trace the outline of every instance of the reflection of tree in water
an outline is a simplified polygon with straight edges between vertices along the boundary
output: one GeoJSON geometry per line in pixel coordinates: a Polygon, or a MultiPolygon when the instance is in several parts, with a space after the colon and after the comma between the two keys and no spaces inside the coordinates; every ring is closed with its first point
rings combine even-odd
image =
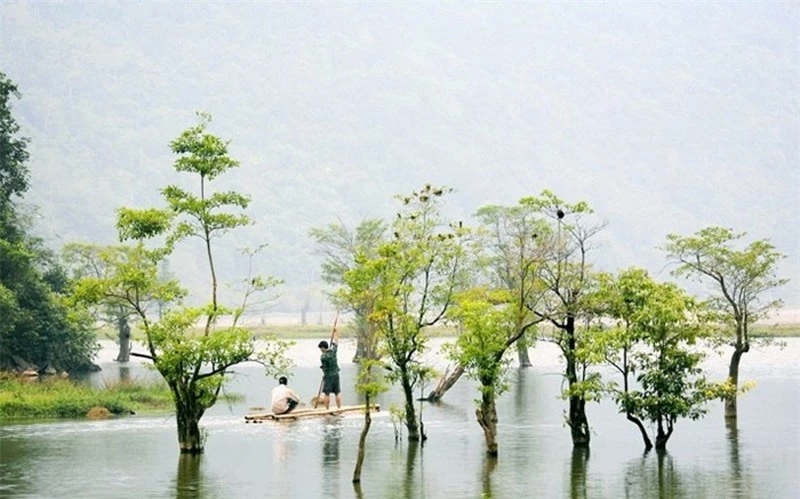
{"type": "Polygon", "coordinates": [[[33,497],[35,490],[30,487],[35,483],[31,475],[31,470],[35,470],[40,456],[47,454],[47,439],[17,438],[0,431],[0,470],[2,470],[2,481],[3,491],[0,496],[4,498],[6,493],[21,497],[26,496],[33,497]]]}
{"type": "Polygon", "coordinates": [[[730,478],[729,480],[733,487],[731,493],[735,493],[738,497],[754,497],[755,495],[751,489],[750,476],[743,472],[743,466],[741,461],[740,452],[739,432],[735,418],[726,418],[726,438],[730,460],[730,478]]]}
{"type": "Polygon", "coordinates": [[[514,406],[518,414],[527,407],[527,402],[529,395],[526,390],[526,382],[527,378],[526,373],[531,370],[520,368],[517,371],[516,382],[514,388],[514,406]]]}
{"type": "Polygon", "coordinates": [[[176,493],[175,497],[178,499],[185,499],[203,497],[202,477],[200,469],[203,455],[181,454],[179,458],[175,489],[176,493]]]}
{"type": "Polygon", "coordinates": [[[573,447],[570,465],[570,499],[585,499],[590,496],[587,493],[587,464],[589,460],[590,451],[588,447],[573,447]]]}
{"type": "Polygon", "coordinates": [[[323,467],[338,466],[340,458],[340,443],[342,436],[341,420],[337,417],[331,417],[325,424],[323,435],[323,451],[322,453],[323,467]]]}
{"type": "MultiPolygon", "coordinates": [[[[673,459],[666,450],[651,452],[645,451],[642,457],[631,462],[627,467],[625,474],[625,498],[634,499],[645,497],[657,497],[661,499],[666,499],[687,497],[695,497],[688,494],[683,483],[676,465],[673,459]]],[[[712,493],[711,497],[718,497],[712,493]]]]}
{"type": "Polygon", "coordinates": [[[323,431],[322,462],[322,490],[326,492],[332,490],[339,491],[340,470],[339,472],[340,456],[340,444],[342,437],[342,420],[338,417],[334,416],[328,418],[324,423],[323,431]]]}
{"type": "Polygon", "coordinates": [[[492,495],[491,476],[497,465],[497,456],[490,456],[485,454],[484,458],[482,474],[482,490],[481,499],[494,497],[492,495]]]}
{"type": "Polygon", "coordinates": [[[417,441],[407,441],[406,470],[405,477],[403,484],[404,497],[410,498],[415,496],[414,492],[415,488],[414,470],[416,466],[416,462],[417,454],[421,452],[421,444],[417,441]]]}

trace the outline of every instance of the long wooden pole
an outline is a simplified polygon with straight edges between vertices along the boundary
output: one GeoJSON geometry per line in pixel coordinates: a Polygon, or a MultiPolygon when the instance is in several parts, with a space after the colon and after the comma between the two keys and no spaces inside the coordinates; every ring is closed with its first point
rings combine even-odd
{"type": "MultiPolygon", "coordinates": [[[[320,383],[317,396],[314,399],[314,408],[316,409],[319,402],[319,398],[320,398],[323,386],[324,380],[324,371],[320,383]]],[[[334,323],[329,344],[329,348],[331,346],[335,333],[338,320],[339,311],[337,310],[335,317],[334,323]]]]}

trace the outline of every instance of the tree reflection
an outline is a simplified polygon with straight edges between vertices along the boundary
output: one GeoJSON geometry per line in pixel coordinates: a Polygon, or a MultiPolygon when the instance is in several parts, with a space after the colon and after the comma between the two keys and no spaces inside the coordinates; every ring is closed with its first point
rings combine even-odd
{"type": "Polygon", "coordinates": [[[655,451],[645,451],[641,459],[636,459],[632,464],[628,465],[625,476],[625,498],[657,497],[661,499],[680,497],[692,497],[686,495],[677,467],[673,459],[666,450],[657,450],[655,451]]]}
{"type": "Polygon", "coordinates": [[[514,405],[517,413],[527,408],[528,400],[529,395],[526,390],[526,382],[527,378],[526,373],[530,371],[520,367],[517,371],[517,377],[514,389],[514,405]]]}
{"type": "Polygon", "coordinates": [[[419,441],[407,441],[406,471],[405,476],[404,483],[403,481],[405,497],[415,497],[413,493],[414,489],[414,470],[416,466],[416,458],[418,453],[421,453],[421,446],[419,441]]]}
{"type": "Polygon", "coordinates": [[[340,417],[336,416],[331,416],[324,422],[322,455],[323,481],[322,485],[324,490],[331,486],[330,482],[333,481],[333,486],[337,491],[340,477],[339,469],[340,459],[340,444],[342,437],[342,422],[340,417]]]}
{"type": "Polygon", "coordinates": [[[202,454],[197,454],[181,453],[178,462],[178,468],[176,482],[176,493],[175,497],[178,499],[185,499],[201,497],[203,496],[202,478],[200,469],[203,457],[202,454]]]}
{"type": "Polygon", "coordinates": [[[751,497],[750,483],[745,468],[742,463],[740,452],[739,432],[735,418],[726,418],[726,438],[730,463],[730,470],[729,481],[732,485],[735,492],[742,497],[751,497]]]}
{"type": "Polygon", "coordinates": [[[587,492],[587,465],[589,458],[590,452],[588,447],[573,447],[570,465],[570,499],[585,499],[588,497],[587,492]]]}
{"type": "Polygon", "coordinates": [[[482,474],[482,493],[481,498],[489,498],[493,497],[492,493],[491,476],[497,465],[497,456],[490,456],[485,454],[484,458],[482,474]]]}

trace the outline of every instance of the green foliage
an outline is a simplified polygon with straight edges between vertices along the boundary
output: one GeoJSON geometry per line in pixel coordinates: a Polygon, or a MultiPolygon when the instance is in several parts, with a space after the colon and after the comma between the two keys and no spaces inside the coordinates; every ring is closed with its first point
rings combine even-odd
{"type": "Polygon", "coordinates": [[[441,197],[451,189],[426,184],[419,192],[414,192],[409,196],[398,196],[404,207],[392,222],[392,239],[379,244],[374,252],[369,248],[357,251],[353,268],[345,272],[343,278],[344,284],[336,294],[342,302],[358,305],[369,311],[367,320],[379,338],[379,354],[387,356],[393,368],[388,378],[401,384],[406,400],[406,423],[411,440],[419,437],[414,406],[413,391],[415,385],[430,375],[430,371],[418,361],[418,355],[425,350],[427,340],[424,329],[435,325],[443,319],[454,294],[465,282],[464,263],[467,257],[461,240],[467,232],[460,224],[444,224],[439,209],[441,197]]]}
{"type": "Polygon", "coordinates": [[[465,368],[466,374],[479,382],[482,393],[493,397],[502,394],[507,388],[506,375],[509,363],[505,354],[511,344],[510,340],[516,331],[516,320],[514,307],[507,305],[495,305],[509,302],[509,291],[492,291],[484,289],[474,289],[458,294],[453,306],[448,313],[448,317],[460,325],[461,331],[454,344],[450,345],[447,351],[451,359],[465,368]]]}
{"type": "MultiPolygon", "coordinates": [[[[171,185],[161,190],[169,208],[163,209],[119,209],[117,225],[122,239],[132,238],[138,241],[137,246],[102,249],[93,254],[102,264],[103,272],[83,279],[78,283],[79,296],[88,302],[118,302],[134,311],[141,321],[150,358],[169,386],[173,396],[177,413],[178,437],[182,452],[202,452],[205,440],[198,424],[205,411],[216,403],[230,367],[248,360],[262,362],[268,376],[286,371],[289,362],[285,355],[288,343],[268,337],[263,337],[258,349],[251,333],[237,324],[253,295],[266,291],[281,281],[249,274],[246,279],[241,307],[229,307],[218,302],[218,286],[212,241],[229,230],[250,223],[247,215],[227,211],[245,209],[249,198],[234,192],[210,192],[210,181],[239,164],[227,156],[227,143],[205,132],[211,116],[201,113],[199,124],[182,133],[171,145],[178,158],[175,162],[175,170],[199,176],[199,195],[171,185]],[[183,307],[181,301],[185,294],[176,281],[161,279],[157,267],[173,249],[175,244],[192,235],[203,240],[211,278],[211,301],[204,307],[183,307]],[[143,240],[165,235],[164,245],[151,250],[144,247],[143,240]],[[155,303],[167,307],[159,320],[153,320],[147,308],[155,303]],[[231,323],[223,327],[216,326],[222,316],[231,316],[231,323]],[[195,325],[204,321],[203,331],[196,332],[195,325]]],[[[251,259],[262,247],[244,252],[251,259]]]]}
{"type": "Polygon", "coordinates": [[[623,384],[611,383],[607,387],[622,412],[631,417],[658,425],[657,441],[665,445],[677,420],[682,418],[697,419],[705,414],[707,401],[730,396],[737,389],[729,383],[711,383],[704,376],[700,366],[705,355],[694,348],[699,339],[707,338],[712,331],[709,314],[704,303],[699,303],[673,283],[657,283],[642,269],[633,268],[621,272],[616,278],[606,275],[600,279],[601,285],[596,294],[597,302],[605,304],[605,313],[617,322],[612,328],[599,332],[592,337],[595,353],[599,354],[622,375],[623,384]],[[638,386],[632,388],[629,377],[634,377],[638,386]]]}
{"type": "Polygon", "coordinates": [[[65,301],[66,278],[60,264],[38,239],[28,235],[28,223],[16,203],[28,188],[27,139],[16,137],[19,128],[11,112],[10,101],[12,97],[19,97],[16,87],[4,74],[0,72],[0,318],[0,369],[23,369],[32,365],[38,369],[49,365],[58,369],[75,371],[90,368],[97,345],[90,327],[88,315],[80,307],[70,308],[65,301]]]}
{"type": "Polygon", "coordinates": [[[668,258],[676,267],[672,274],[710,282],[714,285],[709,303],[725,326],[722,331],[726,338],[732,338],[737,348],[747,349],[750,341],[749,329],[752,324],[766,317],[781,306],[782,301],[768,299],[770,291],[786,284],[790,280],[776,277],[777,264],[786,257],[767,240],[756,240],[739,250],[740,242],[747,233],[736,233],[730,229],[719,227],[707,227],[690,236],[669,234],[664,249],[668,258]]]}

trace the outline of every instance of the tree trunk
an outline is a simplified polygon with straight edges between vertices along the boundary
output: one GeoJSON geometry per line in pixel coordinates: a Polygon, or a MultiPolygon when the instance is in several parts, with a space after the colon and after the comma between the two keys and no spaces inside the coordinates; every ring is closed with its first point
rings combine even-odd
{"type": "Polygon", "coordinates": [[[528,348],[529,347],[527,338],[523,334],[516,342],[517,352],[518,354],[519,366],[523,368],[527,368],[532,366],[529,355],[528,348]]]}
{"type": "Polygon", "coordinates": [[[366,409],[364,423],[360,436],[358,450],[357,458],[352,481],[355,483],[359,483],[361,479],[361,471],[364,458],[366,438],[370,428],[371,423],[370,404],[370,399],[369,395],[366,395],[366,409]]]}
{"type": "Polygon", "coordinates": [[[401,384],[405,398],[405,422],[408,432],[408,440],[412,442],[416,442],[420,440],[419,427],[418,429],[414,404],[413,389],[409,379],[409,375],[404,365],[401,369],[401,384]]]}
{"type": "Polygon", "coordinates": [[[645,447],[645,451],[649,451],[653,446],[648,434],[642,422],[638,418],[634,416],[629,413],[626,414],[627,419],[635,424],[639,428],[645,447]]]}
{"type": "Polygon", "coordinates": [[[661,420],[659,420],[657,426],[657,433],[655,441],[655,449],[658,451],[663,451],[666,449],[666,445],[673,432],[673,425],[667,421],[667,431],[665,432],[661,420]]]}
{"type": "MultiPolygon", "coordinates": [[[[196,404],[189,401],[176,398],[176,418],[180,451],[181,453],[194,454],[199,454],[203,452],[204,443],[199,426],[199,421],[202,414],[197,414],[196,408],[196,404]]],[[[177,390],[173,390],[174,396],[177,390]]]]}
{"type": "Polygon", "coordinates": [[[425,400],[429,402],[438,402],[444,395],[458,380],[464,373],[464,367],[459,365],[452,372],[448,374],[442,379],[434,390],[429,393],[425,400]]]}
{"type": "Polygon", "coordinates": [[[378,356],[374,346],[376,342],[374,341],[375,329],[371,322],[366,319],[366,315],[357,315],[354,322],[356,326],[356,339],[357,337],[356,351],[353,359],[353,363],[357,363],[362,359],[378,360],[378,356]]]}
{"type": "MultiPolygon", "coordinates": [[[[579,447],[584,446],[588,447],[590,442],[590,434],[588,422],[585,412],[585,399],[578,395],[569,395],[569,410],[567,423],[570,428],[573,445],[579,447]]],[[[567,335],[567,350],[564,352],[566,360],[566,376],[570,390],[578,382],[577,367],[575,359],[576,345],[574,318],[568,316],[565,331],[567,335]]]]}
{"type": "Polygon", "coordinates": [[[118,318],[119,348],[119,352],[115,361],[120,362],[129,362],[131,349],[130,344],[131,334],[127,316],[122,315],[118,318]]]}
{"type": "Polygon", "coordinates": [[[476,410],[477,421],[483,430],[487,447],[487,455],[494,457],[498,455],[497,430],[497,417],[495,401],[493,394],[487,393],[483,393],[480,405],[476,410]]]}
{"type": "MultiPolygon", "coordinates": [[[[749,343],[737,343],[732,354],[729,366],[729,381],[738,389],[739,368],[742,355],[749,351],[749,343]]],[[[725,400],[725,419],[735,419],[737,416],[737,394],[735,393],[725,400]]]]}

